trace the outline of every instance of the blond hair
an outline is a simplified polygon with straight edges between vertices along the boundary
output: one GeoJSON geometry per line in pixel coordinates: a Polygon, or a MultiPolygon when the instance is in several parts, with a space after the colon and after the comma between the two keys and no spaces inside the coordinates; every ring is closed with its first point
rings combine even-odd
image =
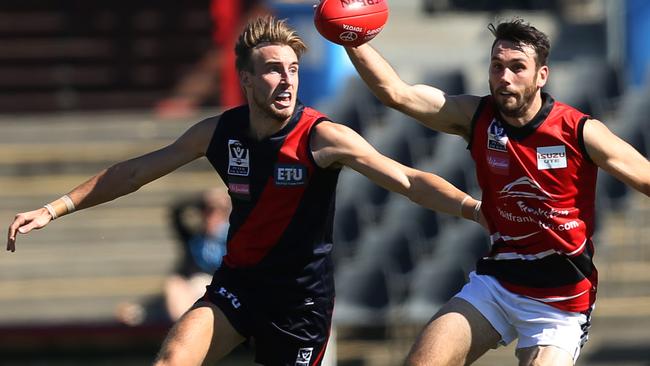
{"type": "Polygon", "coordinates": [[[267,43],[285,45],[291,47],[299,59],[303,53],[307,51],[307,46],[294,29],[286,23],[286,19],[279,20],[273,16],[267,15],[252,20],[248,23],[240,35],[235,47],[236,61],[236,67],[238,71],[247,70],[252,71],[251,57],[252,51],[258,44],[267,43]]]}

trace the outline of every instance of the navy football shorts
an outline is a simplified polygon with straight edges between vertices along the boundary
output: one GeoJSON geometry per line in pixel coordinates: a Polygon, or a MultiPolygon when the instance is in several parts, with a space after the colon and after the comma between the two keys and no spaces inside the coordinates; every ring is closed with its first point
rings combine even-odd
{"type": "Polygon", "coordinates": [[[202,300],[211,302],[220,308],[235,329],[243,336],[248,339],[252,339],[255,346],[255,362],[265,365],[308,366],[317,366],[321,364],[329,336],[333,306],[333,300],[329,299],[307,298],[293,304],[278,306],[276,300],[283,295],[279,292],[273,299],[257,297],[254,290],[231,282],[213,278],[212,282],[207,288],[206,293],[202,300]]]}

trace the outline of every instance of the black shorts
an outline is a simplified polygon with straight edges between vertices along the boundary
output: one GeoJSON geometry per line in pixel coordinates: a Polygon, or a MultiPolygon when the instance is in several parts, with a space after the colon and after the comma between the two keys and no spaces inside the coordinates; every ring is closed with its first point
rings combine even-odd
{"type": "Polygon", "coordinates": [[[257,295],[255,290],[238,284],[234,281],[226,281],[213,278],[212,283],[208,286],[203,300],[209,301],[219,307],[236,330],[247,339],[253,339],[255,346],[255,362],[265,365],[316,366],[321,364],[330,332],[333,304],[333,299],[306,298],[301,301],[278,305],[277,299],[282,299],[282,293],[278,293],[273,299],[257,295]]]}

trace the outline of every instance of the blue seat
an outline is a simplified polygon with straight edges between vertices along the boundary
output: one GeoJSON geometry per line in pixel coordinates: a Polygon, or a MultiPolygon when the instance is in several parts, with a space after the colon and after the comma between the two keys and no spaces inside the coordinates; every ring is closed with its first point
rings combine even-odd
{"type": "Polygon", "coordinates": [[[354,257],[356,250],[357,242],[362,233],[363,227],[360,221],[358,207],[353,201],[338,201],[336,211],[334,218],[334,247],[333,251],[334,257],[337,262],[354,257]]]}

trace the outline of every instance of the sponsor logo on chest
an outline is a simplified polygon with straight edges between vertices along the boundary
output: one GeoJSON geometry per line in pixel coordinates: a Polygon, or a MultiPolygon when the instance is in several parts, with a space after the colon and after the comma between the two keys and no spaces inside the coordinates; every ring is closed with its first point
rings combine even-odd
{"type": "Polygon", "coordinates": [[[250,156],[249,149],[243,145],[240,141],[236,140],[228,140],[228,148],[229,156],[228,173],[229,175],[244,176],[249,176],[250,170],[250,156]]]}
{"type": "Polygon", "coordinates": [[[509,171],[509,156],[504,153],[491,151],[487,150],[486,159],[489,169],[494,173],[502,175],[508,175],[509,171]]]}
{"type": "Polygon", "coordinates": [[[564,145],[559,145],[557,146],[552,146],[538,147],[536,152],[537,160],[537,168],[540,170],[552,169],[567,168],[567,161],[566,150],[564,145]]]}
{"type": "Polygon", "coordinates": [[[507,148],[508,137],[505,130],[501,124],[497,119],[493,119],[490,123],[487,130],[487,148],[491,150],[506,152],[507,148]]]}
{"type": "Polygon", "coordinates": [[[289,165],[291,164],[276,164],[274,171],[274,180],[276,185],[281,186],[292,186],[305,185],[307,178],[307,170],[305,166],[297,164],[289,165]]]}
{"type": "Polygon", "coordinates": [[[310,347],[306,348],[300,348],[298,352],[297,358],[295,364],[295,366],[309,366],[310,361],[313,353],[313,347],[310,347]]]}

